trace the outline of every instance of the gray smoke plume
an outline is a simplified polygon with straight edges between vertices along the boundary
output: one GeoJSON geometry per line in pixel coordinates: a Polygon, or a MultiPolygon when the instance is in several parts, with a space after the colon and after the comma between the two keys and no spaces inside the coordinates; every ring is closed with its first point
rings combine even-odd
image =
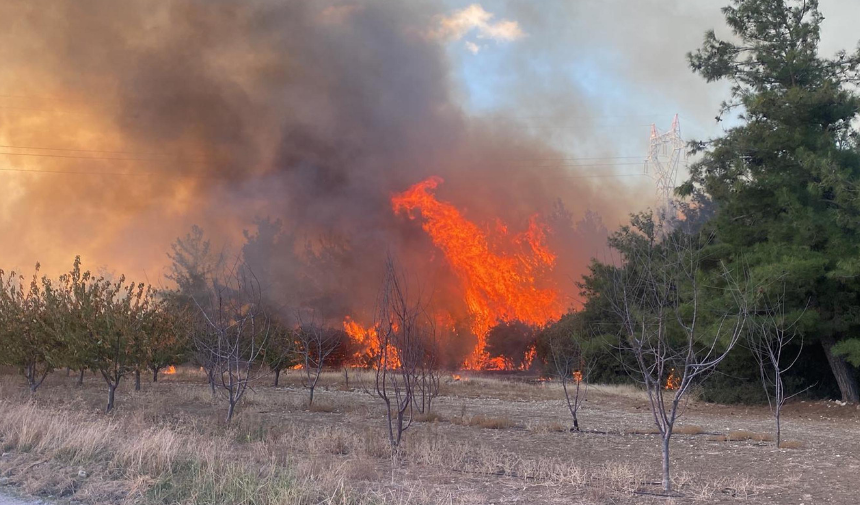
{"type": "Polygon", "coordinates": [[[434,174],[444,179],[437,196],[456,205],[472,222],[490,226],[500,220],[521,231],[536,212],[557,228],[551,241],[559,250],[557,283],[568,305],[574,303],[574,281],[606,237],[597,217],[616,224],[637,199],[637,186],[619,186],[606,193],[607,180],[571,177],[578,170],[564,165],[564,154],[513,118],[469,116],[458,103],[451,63],[442,42],[428,30],[445,12],[441,5],[421,2],[257,1],[242,2],[183,0],[161,2],[94,0],[84,2],[7,0],[0,5],[0,141],[17,155],[3,157],[6,169],[0,189],[5,197],[0,204],[0,259],[5,266],[26,266],[40,259],[49,271],[60,271],[79,253],[86,261],[158,283],[171,241],[197,222],[217,244],[229,243],[236,253],[249,236],[260,258],[276,250],[278,261],[265,260],[273,288],[287,305],[310,293],[334,318],[363,311],[372,302],[384,256],[393,251],[428,293],[441,300],[455,298],[457,281],[418,223],[392,213],[391,196],[434,174]],[[70,172],[37,174],[27,170],[70,172]]]}

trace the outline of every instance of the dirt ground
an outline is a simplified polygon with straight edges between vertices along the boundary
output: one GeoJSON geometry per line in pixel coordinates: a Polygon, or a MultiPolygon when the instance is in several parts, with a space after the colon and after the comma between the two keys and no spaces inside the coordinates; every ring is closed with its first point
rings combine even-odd
{"type": "MultiPolygon", "coordinates": [[[[503,504],[660,503],[857,504],[860,485],[860,407],[832,402],[796,402],[783,409],[783,438],[791,448],[777,448],[767,438],[773,427],[767,407],[724,406],[692,401],[687,405],[678,429],[671,443],[673,476],[678,493],[672,499],[659,496],[659,447],[645,396],[631,387],[592,386],[580,415],[581,433],[569,432],[570,419],[557,384],[483,378],[472,375],[458,381],[446,377],[432,411],[439,417],[416,423],[406,432],[406,449],[401,461],[394,467],[385,453],[384,410],[370,391],[369,377],[354,374],[348,389],[339,373],[326,374],[312,409],[295,373],[282,377],[280,388],[271,387],[268,377],[250,392],[231,428],[223,428],[224,401],[212,401],[208,387],[192,369],[153,383],[145,382],[141,392],[131,391],[128,384],[119,394],[117,412],[110,417],[113,423],[132,422],[197,430],[211,436],[223,436],[226,429],[235,443],[283,444],[286,459],[314,472],[339,472],[346,486],[370,490],[378,495],[399,496],[398,503],[503,504]]],[[[37,395],[36,402],[53,412],[89,412],[102,419],[103,383],[89,375],[83,388],[74,386],[74,379],[56,373],[37,395]]],[[[52,495],[23,473],[30,460],[10,450],[0,457],[0,474],[15,491],[45,496],[52,495]]],[[[20,401],[25,395],[16,378],[6,376],[0,392],[2,400],[20,401]]],[[[94,492],[80,493],[81,485],[66,500],[119,502],[123,492],[115,491],[109,500],[94,492]]]]}

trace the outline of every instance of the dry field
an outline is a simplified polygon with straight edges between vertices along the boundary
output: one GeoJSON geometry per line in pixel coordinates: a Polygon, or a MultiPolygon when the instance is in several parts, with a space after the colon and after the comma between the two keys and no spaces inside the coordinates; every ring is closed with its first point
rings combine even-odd
{"type": "Polygon", "coordinates": [[[0,376],[0,492],[38,496],[62,503],[341,504],[505,504],[668,503],[855,504],[860,486],[860,409],[831,402],[796,403],[787,407],[784,416],[785,448],[775,448],[769,440],[770,421],[766,409],[712,405],[696,402],[689,404],[672,443],[674,477],[679,497],[659,498],[659,448],[644,395],[630,387],[593,386],[580,417],[583,433],[568,432],[569,420],[558,385],[470,376],[461,381],[445,379],[432,416],[425,416],[407,431],[403,457],[394,465],[388,453],[380,402],[366,391],[371,388],[370,375],[351,373],[349,390],[341,373],[326,374],[310,409],[297,375],[286,374],[279,389],[261,381],[247,397],[231,427],[223,426],[224,401],[214,402],[201,372],[185,368],[135,393],[128,381],[118,393],[116,413],[106,416],[102,412],[106,393],[103,380],[89,374],[82,388],[63,373],[54,374],[31,400],[18,375],[0,376]]]}

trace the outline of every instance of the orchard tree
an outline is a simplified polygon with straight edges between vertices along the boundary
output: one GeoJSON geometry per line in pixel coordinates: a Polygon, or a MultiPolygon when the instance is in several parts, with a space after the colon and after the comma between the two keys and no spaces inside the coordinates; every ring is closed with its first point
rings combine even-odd
{"type": "Polygon", "coordinates": [[[186,361],[190,353],[191,337],[191,311],[180,306],[173,297],[167,296],[156,303],[146,319],[143,331],[144,340],[146,344],[145,353],[145,365],[152,373],[152,381],[157,383],[160,370],[172,365],[177,365],[186,361]]]}
{"type": "Polygon", "coordinates": [[[557,378],[562,385],[565,401],[572,418],[573,425],[570,431],[580,432],[578,412],[587,396],[590,377],[595,364],[595,357],[603,346],[600,339],[591,337],[584,324],[582,314],[573,312],[563,316],[559,321],[547,327],[540,333],[538,341],[538,355],[542,357],[551,374],[557,378]]]}
{"type": "Polygon", "coordinates": [[[689,235],[678,229],[669,232],[663,223],[648,213],[634,216],[630,226],[625,226],[610,239],[610,245],[622,255],[620,265],[612,269],[612,283],[605,294],[610,316],[620,325],[622,350],[635,358],[636,365],[633,369],[646,391],[653,420],[661,438],[662,468],[662,485],[665,492],[672,489],[669,450],[675,424],[683,412],[690,391],[708,377],[731,350],[743,333],[749,310],[747,306],[748,283],[738,281],[725,268],[721,277],[706,277],[700,266],[709,259],[705,250],[709,237],[697,234],[689,235]],[[735,301],[732,305],[712,303],[723,292],[729,292],[735,301]]]}
{"type": "Polygon", "coordinates": [[[301,362],[298,351],[298,346],[295,332],[279,321],[273,320],[268,344],[263,352],[263,361],[274,374],[274,379],[273,386],[277,387],[279,384],[279,378],[282,371],[293,367],[301,362]]]}
{"type": "Polygon", "coordinates": [[[35,392],[54,367],[59,355],[60,342],[56,334],[46,325],[45,296],[45,288],[50,289],[50,282],[44,277],[40,280],[38,276],[39,264],[30,282],[26,284],[23,277],[11,272],[7,275],[0,269],[0,344],[3,348],[1,361],[6,364],[18,367],[26,379],[31,392],[35,392]]]}
{"type": "Polygon", "coordinates": [[[147,320],[151,315],[155,302],[153,289],[149,286],[127,282],[123,275],[115,282],[102,277],[95,277],[88,271],[82,271],[80,257],[76,257],[72,271],[62,277],[59,284],[65,288],[65,318],[58,318],[66,332],[66,346],[76,354],[75,360],[85,364],[87,368],[99,372],[108,386],[108,397],[106,412],[113,410],[115,403],[115,392],[122,378],[140,368],[145,361],[145,338],[144,331],[147,320]]]}
{"type": "Polygon", "coordinates": [[[787,314],[806,308],[817,315],[818,325],[803,336],[806,343],[818,342],[824,351],[844,401],[860,402],[856,371],[843,356],[860,365],[860,344],[856,338],[860,325],[860,241],[860,153],[857,143],[856,119],[860,110],[860,98],[856,91],[860,54],[837,53],[832,59],[819,54],[820,27],[823,20],[816,0],[736,0],[722,10],[735,38],[722,40],[709,30],[702,47],[688,56],[692,70],[709,81],[726,81],[732,84],[730,98],[721,106],[718,122],[735,110],[740,114],[723,137],[693,144],[693,152],[703,152],[702,159],[691,167],[691,178],[679,188],[680,195],[713,200],[717,207],[716,215],[707,226],[717,237],[709,251],[711,270],[719,269],[720,260],[728,264],[748,263],[750,275],[771,286],[781,282],[794,288],[785,293],[784,303],[787,314]]]}

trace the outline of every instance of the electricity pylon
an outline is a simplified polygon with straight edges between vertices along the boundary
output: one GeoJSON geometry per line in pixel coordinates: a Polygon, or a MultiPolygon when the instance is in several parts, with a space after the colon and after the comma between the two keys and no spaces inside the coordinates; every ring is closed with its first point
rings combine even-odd
{"type": "Polygon", "coordinates": [[[654,123],[651,127],[650,146],[648,155],[645,162],[645,173],[650,175],[655,180],[659,207],[670,216],[675,214],[675,202],[673,197],[679,165],[686,165],[686,153],[685,144],[681,137],[680,125],[677,113],[673,119],[671,130],[664,132],[659,131],[654,123]]]}

